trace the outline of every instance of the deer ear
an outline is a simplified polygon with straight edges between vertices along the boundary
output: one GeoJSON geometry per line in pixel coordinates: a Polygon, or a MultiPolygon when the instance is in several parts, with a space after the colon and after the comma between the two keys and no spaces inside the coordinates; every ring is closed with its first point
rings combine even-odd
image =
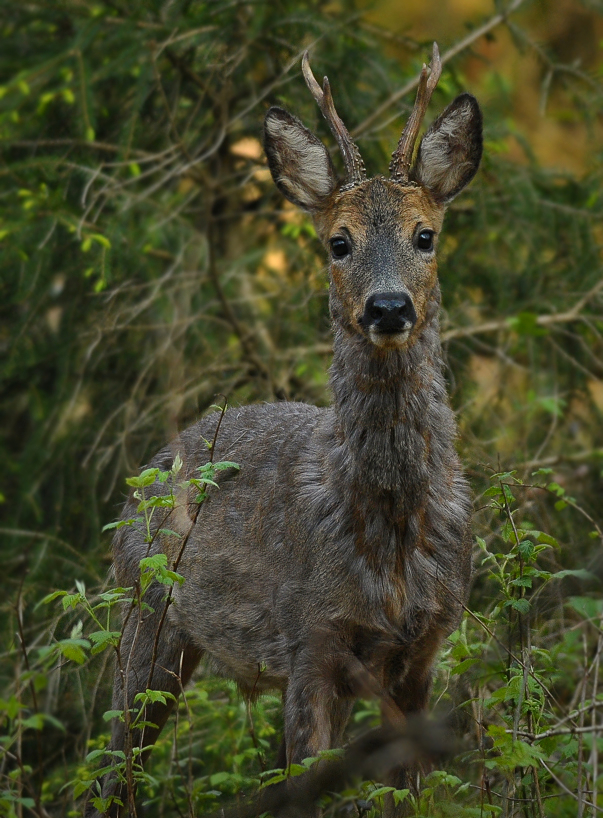
{"type": "Polygon", "coordinates": [[[289,200],[303,209],[311,212],[319,209],[337,186],[337,177],[329,154],[323,143],[295,117],[284,110],[273,106],[266,115],[264,129],[264,146],[272,176],[276,185],[289,200]]]}
{"type": "Polygon", "coordinates": [[[468,184],[478,169],[482,153],[482,115],[476,99],[471,94],[462,94],[456,98],[434,122],[423,137],[411,175],[412,180],[427,188],[435,200],[443,204],[449,202],[468,184]]]}

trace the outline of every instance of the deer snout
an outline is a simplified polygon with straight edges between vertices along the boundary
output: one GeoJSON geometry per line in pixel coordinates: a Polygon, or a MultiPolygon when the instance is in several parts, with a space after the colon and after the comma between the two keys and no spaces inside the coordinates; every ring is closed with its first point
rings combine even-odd
{"type": "Polygon", "coordinates": [[[403,292],[392,292],[390,293],[375,293],[368,298],[365,305],[365,309],[360,322],[364,329],[367,330],[372,340],[378,344],[380,336],[387,336],[398,335],[402,333],[406,336],[415,324],[417,316],[410,294],[403,292]]]}

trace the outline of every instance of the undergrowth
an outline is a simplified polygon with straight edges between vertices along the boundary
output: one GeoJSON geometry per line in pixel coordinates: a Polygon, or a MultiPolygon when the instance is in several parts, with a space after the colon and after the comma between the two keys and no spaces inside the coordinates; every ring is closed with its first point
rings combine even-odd
{"type": "MultiPolygon", "coordinates": [[[[540,468],[525,482],[514,472],[493,473],[480,517],[490,521],[491,530],[476,538],[475,559],[480,598],[489,602],[478,611],[467,607],[461,626],[449,637],[437,667],[434,691],[434,720],[452,714],[457,745],[442,769],[424,769],[419,795],[364,780],[321,798],[325,815],[380,816],[387,795],[404,804],[410,816],[530,816],[557,818],[597,814],[603,799],[600,794],[601,711],[603,700],[600,667],[603,644],[603,603],[595,576],[583,568],[563,568],[562,548],[553,535],[538,529],[530,518],[530,499],[535,492],[551,499],[557,514],[586,512],[551,478],[550,469],[540,468]]],[[[121,632],[115,625],[116,608],[145,612],[145,591],[154,583],[164,584],[166,599],[183,579],[161,554],[142,559],[139,584],[134,588],[112,588],[91,596],[80,581],[73,591],[59,590],[48,595],[40,604],[61,604],[43,643],[14,646],[17,672],[11,697],[0,702],[3,717],[1,814],[16,816],[24,809],[43,816],[46,804],[65,803],[65,815],[80,815],[81,800],[90,789],[96,806],[105,810],[111,802],[101,798],[96,778],[111,768],[130,786],[135,786],[148,816],[206,815],[288,777],[304,774],[317,759],[281,771],[273,769],[281,723],[279,696],[265,696],[253,704],[241,697],[233,684],[203,672],[181,699],[174,719],[161,736],[148,763],[141,764],[140,751],[134,748],[129,759],[121,750],[106,757],[107,731],[90,738],[85,765],[73,759],[65,767],[65,777],[38,778],[40,771],[25,761],[37,743],[39,753],[53,731],[69,731],[69,725],[47,712],[44,698],[52,686],[80,691],[82,708],[88,706],[88,687],[107,651],[119,655],[121,632]]],[[[176,492],[158,496],[147,491],[156,481],[177,483],[181,462],[178,457],[169,473],[150,468],[127,480],[139,502],[136,517],[109,526],[137,526],[150,545],[158,534],[151,521],[156,510],[174,507],[176,492]]],[[[144,724],[145,704],[172,694],[148,689],[137,696],[132,712],[105,710],[103,720],[124,719],[131,730],[144,724]]],[[[359,701],[348,731],[350,740],[378,723],[378,701],[359,701]]],[[[217,470],[235,465],[217,463],[201,468],[201,477],[184,482],[187,489],[193,484],[200,503],[217,470]]],[[[601,540],[601,530],[593,520],[592,537],[601,540]]]]}

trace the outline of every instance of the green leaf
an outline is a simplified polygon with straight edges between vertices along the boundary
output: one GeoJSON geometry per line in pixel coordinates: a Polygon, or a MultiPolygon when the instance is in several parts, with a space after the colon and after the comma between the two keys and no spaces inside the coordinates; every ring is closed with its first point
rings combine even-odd
{"type": "Polygon", "coordinates": [[[164,528],[158,529],[158,533],[169,537],[175,537],[181,539],[182,539],[182,534],[179,533],[170,529],[164,528]]]}
{"type": "Polygon", "coordinates": [[[517,470],[512,470],[510,471],[502,472],[491,475],[490,479],[492,480],[503,481],[507,480],[512,479],[516,482],[522,482],[516,478],[517,470]]]}
{"type": "Polygon", "coordinates": [[[551,578],[562,579],[569,576],[588,581],[596,580],[598,578],[592,573],[585,569],[566,569],[555,573],[551,574],[551,578]]]}
{"type": "Polygon", "coordinates": [[[175,505],[175,497],[168,495],[159,495],[155,496],[152,496],[146,499],[140,501],[137,507],[137,511],[140,512],[150,508],[173,508],[175,505]]]}
{"type": "Polygon", "coordinates": [[[91,763],[97,759],[105,755],[105,749],[98,749],[93,751],[92,751],[86,755],[86,762],[91,763]]]}
{"type": "Polygon", "coordinates": [[[507,323],[508,327],[520,335],[537,337],[547,335],[548,330],[538,324],[538,317],[535,313],[524,311],[515,316],[507,318],[507,323]]]}
{"type": "Polygon", "coordinates": [[[100,233],[92,233],[89,237],[104,247],[104,248],[109,249],[111,248],[111,243],[107,237],[100,233]]]}
{"type": "Polygon", "coordinates": [[[166,704],[168,698],[176,702],[176,698],[171,692],[149,689],[147,689],[143,692],[139,693],[134,697],[134,701],[137,702],[142,701],[144,704],[149,703],[154,703],[158,702],[162,704],[166,704]]]}
{"type": "Polygon", "coordinates": [[[183,460],[179,452],[177,452],[174,458],[174,460],[170,471],[173,476],[175,476],[181,471],[183,464],[183,460]]]}
{"type": "Polygon", "coordinates": [[[230,461],[221,461],[213,465],[216,471],[224,470],[229,469],[233,469],[240,470],[241,466],[237,463],[230,461]]]}
{"type": "Polygon", "coordinates": [[[599,618],[603,609],[603,599],[597,598],[593,598],[582,596],[571,596],[566,604],[582,616],[590,620],[593,620],[599,618]]]}
{"type": "Polygon", "coordinates": [[[89,638],[93,645],[91,652],[94,656],[95,655],[101,652],[106,648],[110,646],[117,646],[121,637],[121,631],[98,631],[89,634],[89,638]]]}
{"type": "Polygon", "coordinates": [[[509,600],[508,604],[515,610],[516,610],[521,614],[525,614],[529,613],[530,609],[530,604],[526,598],[520,598],[516,599],[509,600]]]}
{"type": "Polygon", "coordinates": [[[379,798],[386,794],[395,792],[395,788],[390,786],[381,786],[376,789],[367,795],[367,800],[371,800],[379,798]]]}
{"type": "Polygon", "coordinates": [[[55,599],[66,596],[68,592],[63,590],[59,590],[49,594],[42,599],[36,606],[47,604],[55,599]]]}
{"type": "Polygon", "coordinates": [[[102,717],[105,722],[107,722],[115,718],[118,718],[123,721],[124,715],[122,710],[108,710],[104,712],[102,717]]]}
{"type": "MultiPolygon", "coordinates": [[[[290,764],[287,768],[288,777],[297,777],[301,775],[307,771],[307,766],[304,766],[304,764],[290,764]]],[[[304,759],[304,762],[314,763],[317,759],[313,758],[309,759],[304,759]]]]}
{"type": "Polygon", "coordinates": [[[25,708],[25,705],[20,702],[13,693],[8,700],[0,699],[0,711],[4,710],[9,719],[14,719],[18,714],[20,710],[25,708]]]}
{"type": "Polygon", "coordinates": [[[62,598],[62,604],[65,611],[69,608],[73,609],[79,604],[86,601],[84,596],[80,593],[71,594],[65,593],[62,598]]]}
{"type": "Polygon", "coordinates": [[[476,657],[473,657],[465,659],[454,666],[451,671],[451,675],[459,675],[463,673],[475,665],[480,664],[482,660],[476,657]]]}
{"type": "Polygon", "coordinates": [[[153,484],[154,483],[159,472],[159,468],[150,468],[145,470],[139,475],[126,478],[126,482],[129,486],[136,487],[145,487],[153,484]]]}
{"type": "Polygon", "coordinates": [[[140,559],[139,566],[141,571],[157,571],[167,566],[167,555],[163,553],[159,553],[140,559]]]}
{"type": "Polygon", "coordinates": [[[232,779],[232,773],[224,771],[212,774],[209,779],[211,786],[217,786],[228,781],[232,779]]]}
{"type": "Polygon", "coordinates": [[[491,486],[490,488],[486,489],[483,496],[486,497],[502,497],[502,489],[498,486],[491,486]]]}
{"type": "Polygon", "coordinates": [[[532,531],[529,533],[533,536],[536,535],[536,539],[538,543],[547,544],[557,548],[559,547],[559,543],[557,539],[550,535],[544,532],[538,531],[539,532],[532,531]]]}
{"type": "Polygon", "coordinates": [[[91,647],[89,642],[83,638],[79,640],[64,640],[58,643],[58,647],[61,653],[65,658],[78,664],[84,664],[87,657],[85,651],[91,647]]]}
{"type": "Polygon", "coordinates": [[[533,543],[529,540],[523,540],[518,546],[518,552],[525,560],[530,561],[533,557],[535,552],[535,548],[533,543]]]}

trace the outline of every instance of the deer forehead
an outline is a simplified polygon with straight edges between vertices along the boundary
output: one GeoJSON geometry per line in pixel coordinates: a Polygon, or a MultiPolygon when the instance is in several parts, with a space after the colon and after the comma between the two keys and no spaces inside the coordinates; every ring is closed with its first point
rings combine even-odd
{"type": "Polygon", "coordinates": [[[403,185],[381,177],[374,177],[351,189],[341,191],[337,196],[331,208],[326,212],[319,231],[323,239],[327,240],[340,230],[348,231],[356,241],[370,240],[373,235],[386,232],[404,239],[411,238],[418,226],[431,229],[437,232],[441,229],[445,209],[433,201],[428,192],[418,185],[403,185]]]}

